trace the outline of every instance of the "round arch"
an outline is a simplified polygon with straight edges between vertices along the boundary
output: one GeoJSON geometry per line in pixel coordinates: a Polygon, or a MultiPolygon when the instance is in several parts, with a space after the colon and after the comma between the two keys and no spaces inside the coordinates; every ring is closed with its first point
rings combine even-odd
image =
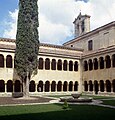
{"type": "Polygon", "coordinates": [[[95,94],[98,94],[98,81],[96,79],[94,82],[94,88],[95,94]]]}
{"type": "Polygon", "coordinates": [[[104,92],[104,81],[102,80],[100,80],[100,91],[103,92],[104,92]]]}
{"type": "Polygon", "coordinates": [[[0,56],[0,67],[4,67],[4,57],[1,53],[0,56]]]}
{"type": "Polygon", "coordinates": [[[91,91],[92,93],[93,89],[93,84],[91,80],[89,82],[89,91],[91,91]]]}
{"type": "Polygon", "coordinates": [[[78,91],[78,81],[75,81],[74,86],[74,91],[78,91]]]}
{"type": "Polygon", "coordinates": [[[12,68],[12,56],[11,55],[7,55],[6,58],[6,67],[8,68],[12,68]]]}
{"type": "Polygon", "coordinates": [[[50,87],[50,83],[51,82],[47,81],[45,83],[45,92],[49,92],[50,87]]]}
{"type": "Polygon", "coordinates": [[[56,90],[56,82],[54,81],[52,81],[51,88],[51,92],[55,92],[56,90]]]}
{"type": "Polygon", "coordinates": [[[37,88],[38,93],[39,92],[43,92],[43,81],[39,81],[37,88]]]}
{"type": "Polygon", "coordinates": [[[7,92],[13,92],[13,81],[12,80],[8,80],[7,83],[7,92]]]}
{"type": "Polygon", "coordinates": [[[62,91],[62,82],[60,81],[58,81],[57,87],[57,91],[60,92],[62,91]]]}
{"type": "Polygon", "coordinates": [[[88,91],[88,85],[87,81],[84,81],[84,91],[88,91]]]}
{"type": "Polygon", "coordinates": [[[112,82],[113,90],[114,93],[115,91],[115,78],[112,82]]]}
{"type": "Polygon", "coordinates": [[[19,80],[16,80],[14,84],[14,92],[21,92],[21,84],[19,80]]]}
{"type": "Polygon", "coordinates": [[[67,81],[64,81],[63,88],[64,93],[66,90],[67,92],[67,85],[68,85],[67,81]]]}
{"type": "Polygon", "coordinates": [[[35,92],[35,81],[33,80],[31,80],[29,86],[29,92],[35,92]]]}
{"type": "Polygon", "coordinates": [[[5,81],[4,80],[0,80],[0,92],[5,92],[5,81]]]}
{"type": "Polygon", "coordinates": [[[111,84],[110,80],[106,80],[106,90],[107,92],[111,92],[111,84]]]}
{"type": "Polygon", "coordinates": [[[73,91],[73,82],[71,80],[69,83],[69,91],[73,91]]]}

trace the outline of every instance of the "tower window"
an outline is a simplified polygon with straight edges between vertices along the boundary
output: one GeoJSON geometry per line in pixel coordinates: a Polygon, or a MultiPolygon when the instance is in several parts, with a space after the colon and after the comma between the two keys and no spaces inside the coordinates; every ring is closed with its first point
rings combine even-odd
{"type": "Polygon", "coordinates": [[[82,21],[82,26],[81,27],[83,33],[84,31],[84,21],[82,21]]]}
{"type": "Polygon", "coordinates": [[[91,40],[89,41],[88,42],[88,50],[93,50],[93,41],[91,40]]]}

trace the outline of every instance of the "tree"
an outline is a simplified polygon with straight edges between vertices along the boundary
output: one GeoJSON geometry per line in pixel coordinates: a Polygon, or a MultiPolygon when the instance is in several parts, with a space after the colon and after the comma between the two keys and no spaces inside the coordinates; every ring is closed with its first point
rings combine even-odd
{"type": "Polygon", "coordinates": [[[19,7],[18,20],[17,27],[16,42],[15,59],[15,68],[18,75],[22,81],[23,85],[23,96],[28,97],[29,97],[29,82],[32,76],[33,75],[37,74],[38,58],[37,60],[39,48],[38,31],[38,25],[39,27],[38,18],[38,10],[37,1],[39,0],[19,0],[19,7]]]}

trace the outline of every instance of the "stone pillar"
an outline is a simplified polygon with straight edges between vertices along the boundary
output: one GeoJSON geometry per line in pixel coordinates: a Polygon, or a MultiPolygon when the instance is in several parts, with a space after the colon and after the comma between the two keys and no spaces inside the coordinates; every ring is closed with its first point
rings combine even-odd
{"type": "Polygon", "coordinates": [[[43,84],[43,92],[45,92],[45,84],[43,84]]]}
{"type": "Polygon", "coordinates": [[[107,91],[106,86],[106,82],[104,82],[104,93],[108,92],[107,91]]]}
{"type": "Polygon", "coordinates": [[[15,84],[14,82],[13,85],[13,91],[14,93],[15,84]]]}
{"type": "Polygon", "coordinates": [[[36,94],[38,92],[37,89],[37,85],[39,84],[35,83],[35,90],[36,94]]]}
{"type": "Polygon", "coordinates": [[[7,93],[7,83],[5,83],[5,93],[7,93]]]}
{"type": "Polygon", "coordinates": [[[4,56],[4,68],[6,68],[6,56],[4,56]]]}

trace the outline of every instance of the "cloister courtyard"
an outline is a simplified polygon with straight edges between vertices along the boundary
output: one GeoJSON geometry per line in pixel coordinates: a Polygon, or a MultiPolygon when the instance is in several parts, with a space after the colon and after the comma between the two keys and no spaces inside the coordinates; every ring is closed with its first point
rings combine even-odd
{"type": "Polygon", "coordinates": [[[59,98],[63,96],[64,97],[66,96],[64,95],[57,95],[53,96],[47,96],[31,97],[28,99],[19,98],[5,97],[1,97],[0,100],[0,120],[4,119],[5,120],[33,120],[39,120],[37,119],[44,120],[67,120],[82,120],[86,119],[91,120],[91,119],[96,120],[98,119],[99,120],[103,119],[106,120],[110,119],[113,120],[115,119],[115,97],[111,96],[100,96],[96,95],[92,96],[88,95],[89,96],[83,95],[81,96],[86,97],[92,97],[95,102],[93,103],[86,103],[74,104],[76,103],[70,104],[68,102],[68,107],[67,109],[63,109],[63,103],[59,103],[59,98]]]}

